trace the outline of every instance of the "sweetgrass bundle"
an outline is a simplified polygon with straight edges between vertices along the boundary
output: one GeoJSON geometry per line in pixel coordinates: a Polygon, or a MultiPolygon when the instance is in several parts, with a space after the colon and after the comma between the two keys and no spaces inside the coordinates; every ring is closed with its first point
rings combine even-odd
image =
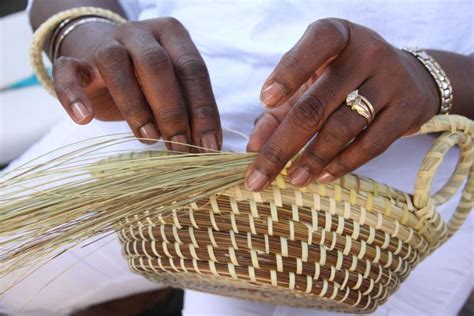
{"type": "Polygon", "coordinates": [[[136,141],[132,136],[106,136],[62,148],[56,152],[74,150],[43,162],[37,162],[40,157],[3,175],[0,187],[0,277],[25,266],[38,258],[54,256],[63,251],[65,246],[74,246],[89,238],[106,233],[110,233],[121,227],[120,220],[126,217],[135,217],[137,222],[144,218],[143,213],[154,212],[165,215],[174,209],[242,182],[244,178],[245,169],[252,160],[253,154],[222,153],[208,154],[177,154],[165,151],[143,152],[135,152],[104,158],[117,152],[104,150],[125,142],[136,141]]]}
{"type": "Polygon", "coordinates": [[[420,133],[443,132],[434,143],[421,165],[413,195],[352,173],[330,184],[311,183],[303,189],[290,186],[284,169],[271,186],[261,193],[250,192],[243,186],[245,171],[256,155],[249,153],[220,152],[204,154],[181,154],[164,151],[123,153],[116,149],[118,145],[136,140],[131,136],[117,135],[96,138],[59,149],[52,157],[40,157],[2,175],[0,199],[0,278],[21,268],[29,267],[39,260],[47,261],[84,241],[105,235],[118,234],[131,270],[151,280],[175,286],[266,302],[353,312],[370,312],[385,302],[418,263],[440,246],[459,228],[472,209],[474,190],[474,123],[462,116],[436,116],[422,127],[420,133]],[[460,157],[452,178],[437,192],[431,195],[431,184],[435,173],[447,151],[457,145],[460,149],[460,157]],[[463,193],[457,209],[449,222],[445,223],[435,208],[447,201],[462,186],[463,193]]]}

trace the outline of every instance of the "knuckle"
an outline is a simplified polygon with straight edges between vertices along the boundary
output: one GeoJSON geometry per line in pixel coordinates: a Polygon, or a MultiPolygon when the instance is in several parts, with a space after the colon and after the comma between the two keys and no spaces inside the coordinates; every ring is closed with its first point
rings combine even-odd
{"type": "Polygon", "coordinates": [[[60,80],[72,80],[71,76],[75,75],[78,68],[76,62],[73,58],[61,56],[54,61],[53,66],[53,78],[55,81],[60,80]]]}
{"type": "Polygon", "coordinates": [[[313,150],[308,150],[306,153],[306,158],[310,163],[311,165],[315,165],[320,167],[324,167],[325,166],[329,163],[330,159],[327,157],[325,157],[319,153],[318,153],[313,150]]]}
{"type": "Polygon", "coordinates": [[[305,94],[299,99],[297,104],[291,112],[288,118],[291,124],[300,128],[308,130],[313,131],[319,126],[321,120],[324,116],[324,106],[322,102],[316,96],[309,94],[305,94]]]}
{"type": "Polygon", "coordinates": [[[163,59],[167,60],[167,57],[165,53],[157,46],[148,45],[144,45],[138,48],[138,50],[142,58],[146,60],[157,61],[155,60],[163,59]]]}
{"type": "Polygon", "coordinates": [[[127,22],[117,25],[115,29],[115,34],[120,34],[124,32],[126,32],[131,29],[134,28],[138,27],[140,24],[140,22],[132,21],[127,21],[127,22]]]}
{"type": "Polygon", "coordinates": [[[163,17],[165,18],[161,18],[163,24],[163,28],[168,29],[177,29],[181,30],[185,28],[184,27],[182,23],[177,19],[173,17],[163,17]]]}
{"type": "Polygon", "coordinates": [[[254,124],[255,125],[261,121],[265,120],[272,123],[272,124],[277,126],[281,124],[281,119],[270,110],[271,111],[266,111],[261,114],[255,119],[254,124]]]}
{"type": "Polygon", "coordinates": [[[374,137],[367,137],[362,140],[360,144],[362,151],[372,157],[376,156],[380,154],[385,151],[386,147],[382,142],[374,137]]]}
{"type": "Polygon", "coordinates": [[[365,125],[365,119],[360,120],[356,120],[354,116],[354,112],[347,107],[345,107],[340,111],[336,112],[334,118],[328,120],[325,124],[324,128],[326,131],[324,134],[329,138],[327,142],[347,142],[354,138],[363,128],[365,125]]]}
{"type": "Polygon", "coordinates": [[[125,48],[117,42],[109,42],[104,44],[99,48],[95,54],[95,58],[100,64],[104,65],[108,65],[112,67],[114,66],[118,66],[123,63],[124,59],[128,58],[127,57],[127,52],[125,48]]]}
{"type": "Polygon", "coordinates": [[[262,113],[256,117],[253,123],[254,126],[256,126],[265,116],[267,112],[264,112],[262,113]]]}
{"type": "Polygon", "coordinates": [[[261,150],[261,153],[265,159],[269,162],[274,165],[277,165],[278,167],[283,166],[286,162],[285,156],[286,158],[285,151],[279,145],[274,142],[269,142],[263,146],[261,150]]]}
{"type": "Polygon", "coordinates": [[[341,155],[335,158],[333,164],[332,162],[329,168],[328,166],[328,171],[333,175],[337,177],[349,172],[354,169],[353,164],[348,161],[345,157],[341,155]]]}
{"type": "Polygon", "coordinates": [[[297,57],[293,53],[291,49],[288,53],[287,51],[283,56],[282,61],[283,66],[288,69],[294,69],[298,67],[299,67],[300,62],[297,57]]]}
{"type": "Polygon", "coordinates": [[[284,69],[285,73],[291,73],[291,77],[287,79],[290,81],[289,84],[296,86],[296,85],[306,81],[305,70],[305,63],[297,57],[296,53],[293,49],[288,52],[284,54],[281,63],[284,69]]]}
{"type": "Polygon", "coordinates": [[[319,135],[325,143],[330,144],[339,144],[347,142],[354,137],[355,132],[351,125],[352,124],[348,124],[334,121],[330,121],[325,124],[324,129],[324,133],[320,133],[319,135]]]}
{"type": "Polygon", "coordinates": [[[55,90],[58,95],[64,95],[71,92],[77,86],[72,82],[59,82],[61,83],[56,83],[54,84],[55,90]]]}
{"type": "Polygon", "coordinates": [[[139,62],[143,63],[148,71],[157,73],[162,71],[171,69],[171,64],[169,59],[167,55],[163,50],[158,47],[152,46],[146,46],[140,48],[140,56],[139,62]]]}
{"type": "Polygon", "coordinates": [[[192,81],[202,79],[206,79],[209,77],[207,68],[203,60],[195,57],[196,56],[183,55],[178,58],[176,65],[176,69],[181,78],[185,80],[190,80],[192,81]]]}
{"type": "Polygon", "coordinates": [[[349,21],[342,19],[330,18],[326,18],[315,21],[308,26],[308,31],[312,33],[314,37],[318,37],[324,34],[326,38],[327,37],[331,38],[332,43],[339,47],[344,47],[349,40],[348,31],[350,23],[349,21]]]}
{"type": "Polygon", "coordinates": [[[53,66],[53,70],[59,72],[60,72],[65,68],[69,67],[72,65],[72,61],[70,57],[60,56],[54,61],[53,66]]]}
{"type": "Polygon", "coordinates": [[[201,120],[205,120],[214,119],[216,116],[216,112],[213,106],[209,105],[200,105],[202,106],[197,106],[192,108],[193,117],[201,120]]]}
{"type": "Polygon", "coordinates": [[[144,104],[140,102],[129,101],[127,102],[123,102],[120,107],[120,111],[124,117],[136,117],[140,116],[144,114],[148,115],[149,111],[148,112],[148,107],[144,104]]]}
{"type": "Polygon", "coordinates": [[[186,119],[186,117],[184,113],[176,106],[172,107],[168,107],[160,110],[158,112],[159,121],[164,123],[167,124],[176,124],[181,122],[186,119]]]}

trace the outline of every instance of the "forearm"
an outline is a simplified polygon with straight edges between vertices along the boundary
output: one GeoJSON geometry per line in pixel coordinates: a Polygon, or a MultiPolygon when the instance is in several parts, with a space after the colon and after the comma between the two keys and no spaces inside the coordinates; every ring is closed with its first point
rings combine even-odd
{"type": "Polygon", "coordinates": [[[453,87],[453,107],[450,113],[462,115],[474,120],[474,55],[467,56],[444,51],[432,50],[427,51],[441,66],[446,73],[453,87]]]}
{"type": "MultiPolygon", "coordinates": [[[[70,0],[66,1],[62,0],[37,0],[33,2],[30,13],[30,20],[33,30],[35,30],[46,20],[53,15],[59,12],[76,7],[87,6],[92,6],[99,7],[110,10],[126,17],[126,15],[117,0],[70,0]]],[[[61,55],[77,57],[81,56],[83,52],[91,48],[88,43],[94,43],[97,39],[101,38],[104,32],[108,32],[114,27],[103,23],[98,24],[94,24],[81,26],[78,31],[71,32],[71,35],[66,38],[62,46],[61,55]],[[78,43],[80,45],[73,45],[74,42],[78,43]],[[78,35],[80,40],[79,43],[77,37],[78,35]]],[[[50,43],[50,39],[48,38],[45,43],[45,47],[49,47],[50,43]]]]}

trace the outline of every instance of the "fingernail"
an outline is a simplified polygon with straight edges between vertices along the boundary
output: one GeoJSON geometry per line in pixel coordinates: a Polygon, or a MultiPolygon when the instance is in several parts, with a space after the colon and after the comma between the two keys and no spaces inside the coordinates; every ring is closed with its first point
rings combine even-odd
{"type": "Polygon", "coordinates": [[[277,105],[282,98],[286,95],[286,89],[281,83],[277,82],[272,83],[272,84],[262,91],[261,96],[261,101],[265,107],[271,108],[277,105]]]}
{"type": "Polygon", "coordinates": [[[145,138],[141,141],[148,144],[152,144],[161,137],[160,136],[160,135],[155,127],[153,123],[150,122],[140,127],[139,131],[141,138],[145,138]]]}
{"type": "Polygon", "coordinates": [[[306,168],[300,167],[299,167],[290,173],[289,177],[292,184],[296,186],[303,186],[308,183],[311,179],[311,175],[310,174],[306,168]]]}
{"type": "Polygon", "coordinates": [[[89,112],[83,103],[79,102],[75,102],[71,105],[71,109],[77,122],[79,123],[83,121],[89,116],[89,112]]]}
{"type": "Polygon", "coordinates": [[[328,172],[326,171],[324,171],[318,176],[317,181],[324,184],[325,184],[329,183],[335,180],[335,177],[328,172]]]}
{"type": "Polygon", "coordinates": [[[174,143],[171,143],[171,148],[173,151],[182,152],[188,152],[190,148],[188,145],[189,144],[188,139],[185,135],[176,135],[170,138],[170,140],[174,143]]]}
{"type": "Polygon", "coordinates": [[[246,183],[245,183],[248,190],[253,191],[258,191],[262,190],[269,179],[268,176],[257,170],[253,170],[247,178],[246,183]]]}
{"type": "Polygon", "coordinates": [[[207,152],[214,152],[219,150],[219,148],[217,136],[215,132],[208,132],[210,133],[206,133],[201,139],[201,143],[200,146],[205,148],[209,150],[204,150],[207,152]]]}

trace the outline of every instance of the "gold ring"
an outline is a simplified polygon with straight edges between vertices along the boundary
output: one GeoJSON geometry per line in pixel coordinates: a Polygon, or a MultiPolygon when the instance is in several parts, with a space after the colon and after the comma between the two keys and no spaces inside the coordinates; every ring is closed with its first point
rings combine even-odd
{"type": "Polygon", "coordinates": [[[347,95],[346,99],[346,103],[352,110],[357,112],[357,113],[365,118],[369,125],[375,117],[375,113],[374,108],[370,101],[366,98],[358,93],[358,90],[353,90],[347,95]]]}

